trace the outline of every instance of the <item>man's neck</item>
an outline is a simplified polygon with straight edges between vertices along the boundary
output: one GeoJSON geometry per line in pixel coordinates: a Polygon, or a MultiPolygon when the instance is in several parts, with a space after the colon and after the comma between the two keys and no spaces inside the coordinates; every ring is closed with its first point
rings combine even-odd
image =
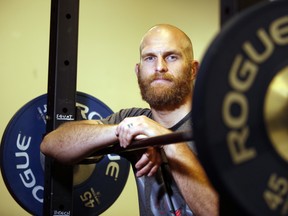
{"type": "Polygon", "coordinates": [[[182,105],[178,107],[173,110],[158,110],[151,107],[152,115],[154,120],[161,124],[163,126],[167,128],[171,128],[172,127],[188,114],[191,110],[192,106],[192,103],[189,99],[187,102],[182,105]]]}

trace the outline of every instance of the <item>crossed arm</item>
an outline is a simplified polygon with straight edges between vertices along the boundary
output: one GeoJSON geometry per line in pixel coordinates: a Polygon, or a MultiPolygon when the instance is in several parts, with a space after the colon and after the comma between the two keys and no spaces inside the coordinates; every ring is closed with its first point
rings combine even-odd
{"type": "MultiPolygon", "coordinates": [[[[156,122],[143,116],[124,119],[119,125],[104,125],[95,120],[76,121],[63,124],[55,130],[45,136],[41,144],[40,148],[43,153],[65,163],[77,163],[94,152],[102,148],[117,142],[124,148],[128,146],[134,139],[139,139],[171,133],[171,131],[163,127],[156,122]],[[127,126],[132,123],[134,127],[127,126]]],[[[218,215],[218,198],[217,194],[211,186],[207,177],[202,167],[197,158],[187,145],[186,143],[166,145],[163,147],[168,160],[172,175],[176,182],[184,198],[189,206],[196,215],[218,215]]],[[[153,175],[157,170],[161,162],[160,157],[155,149],[149,148],[146,152],[135,165],[137,171],[136,176],[149,175],[153,175]]]]}
{"type": "Polygon", "coordinates": [[[185,200],[189,206],[197,216],[205,215],[213,216],[217,216],[219,213],[218,205],[219,206],[218,200],[218,196],[216,192],[211,185],[201,165],[198,160],[194,154],[184,142],[179,144],[175,144],[167,145],[163,147],[168,160],[169,165],[172,175],[182,194],[185,200]]]}
{"type": "MultiPolygon", "coordinates": [[[[164,145],[163,148],[167,158],[172,175],[182,194],[185,200],[196,216],[217,216],[219,213],[218,195],[211,185],[202,166],[195,155],[191,150],[186,143],[174,144],[164,145]]],[[[141,135],[143,134],[148,137],[157,136],[169,133],[171,133],[171,131],[163,127],[159,124],[148,118],[144,117],[137,117],[137,122],[133,117],[132,119],[128,118],[123,120],[123,121],[116,130],[119,134],[120,145],[124,147],[128,146],[135,135],[141,135]],[[128,129],[125,126],[133,120],[133,127],[128,129]]]]}
{"type": "MultiPolygon", "coordinates": [[[[82,121],[76,121],[65,123],[61,125],[56,129],[51,132],[45,136],[41,143],[40,148],[41,152],[48,156],[52,157],[59,161],[63,163],[70,164],[75,164],[79,162],[96,151],[103,148],[120,141],[116,132],[118,125],[103,125],[100,121],[94,120],[84,120],[82,121]]],[[[137,171],[135,176],[139,177],[145,175],[151,176],[151,175],[155,174],[161,163],[161,159],[158,154],[160,153],[153,148],[149,148],[140,158],[138,162],[134,165],[137,171]]]]}
{"type": "Polygon", "coordinates": [[[95,151],[111,144],[117,141],[117,137],[115,136],[115,132],[116,125],[102,125],[96,120],[85,120],[81,121],[77,121],[65,123],[61,125],[56,129],[51,132],[44,137],[40,146],[40,150],[46,155],[50,156],[56,159],[61,162],[71,164],[77,163],[95,151]]]}

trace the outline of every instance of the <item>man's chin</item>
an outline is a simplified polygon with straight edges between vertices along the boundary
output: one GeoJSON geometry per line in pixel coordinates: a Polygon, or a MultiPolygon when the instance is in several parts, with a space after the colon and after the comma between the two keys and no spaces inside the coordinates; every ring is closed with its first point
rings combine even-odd
{"type": "Polygon", "coordinates": [[[155,79],[157,80],[153,80],[151,83],[151,86],[169,86],[173,85],[173,82],[169,80],[165,79],[155,79]]]}
{"type": "Polygon", "coordinates": [[[168,83],[159,83],[151,84],[150,87],[150,92],[154,92],[154,94],[158,94],[161,95],[171,91],[171,89],[175,88],[175,86],[170,82],[171,83],[166,82],[168,83]]]}

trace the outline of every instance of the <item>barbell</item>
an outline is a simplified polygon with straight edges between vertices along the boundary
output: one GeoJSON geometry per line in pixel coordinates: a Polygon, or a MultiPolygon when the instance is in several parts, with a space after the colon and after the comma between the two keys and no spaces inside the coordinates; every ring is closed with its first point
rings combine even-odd
{"type": "Polygon", "coordinates": [[[288,71],[287,63],[288,39],[288,1],[274,1],[272,2],[264,2],[247,9],[226,24],[208,49],[205,56],[196,82],[192,113],[194,137],[200,159],[216,189],[236,206],[244,212],[242,215],[288,215],[288,177],[287,173],[288,151],[288,71]]]}
{"type": "MultiPolygon", "coordinates": [[[[125,184],[129,171],[129,162],[117,155],[127,151],[132,151],[152,146],[189,141],[195,142],[200,160],[207,172],[209,178],[223,199],[223,205],[227,207],[228,203],[235,207],[234,214],[245,215],[288,215],[288,177],[287,173],[288,151],[288,68],[287,64],[288,42],[288,1],[272,1],[258,4],[246,10],[226,23],[209,47],[202,61],[194,90],[192,120],[193,136],[191,131],[177,132],[157,137],[153,137],[133,142],[127,149],[123,149],[118,145],[113,145],[93,153],[91,158],[84,159],[83,163],[91,163],[97,161],[96,166],[102,165],[104,170],[113,162],[120,170],[116,187],[121,188],[113,195],[106,195],[112,199],[106,201],[106,205],[89,212],[87,207],[96,203],[96,198],[83,203],[82,199],[77,199],[86,192],[96,195],[98,191],[90,190],[104,177],[96,173],[94,166],[88,177],[80,181],[81,188],[76,196],[76,205],[83,206],[78,208],[87,215],[99,214],[105,210],[115,201],[125,184]],[[93,179],[96,174],[98,179],[93,179]]],[[[17,112],[8,125],[3,136],[1,144],[1,169],[6,185],[13,196],[20,205],[29,212],[38,215],[42,205],[42,200],[41,196],[43,176],[42,157],[39,150],[42,136],[46,129],[38,124],[45,124],[45,100],[39,103],[41,97],[30,102],[17,112]],[[34,185],[26,181],[25,176],[34,174],[35,180],[34,185]],[[28,128],[23,122],[30,118],[36,123],[28,128]],[[33,142],[33,150],[28,151],[27,142],[33,142]],[[33,161],[39,161],[39,164],[28,163],[33,156],[33,161]],[[27,135],[37,127],[33,135],[27,135]]],[[[105,114],[99,112],[103,104],[98,101],[95,109],[90,107],[94,98],[83,93],[78,93],[78,101],[81,96],[86,100],[81,103],[84,115],[97,119],[111,114],[111,110],[104,104],[105,114]]]]}

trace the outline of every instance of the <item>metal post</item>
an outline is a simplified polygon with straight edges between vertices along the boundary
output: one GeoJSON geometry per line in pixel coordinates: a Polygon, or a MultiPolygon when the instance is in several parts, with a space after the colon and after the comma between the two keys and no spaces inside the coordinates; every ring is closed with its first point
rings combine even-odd
{"type": "MultiPolygon", "coordinates": [[[[77,66],[78,32],[79,6],[79,0],[51,0],[51,7],[50,30],[49,70],[48,79],[47,123],[46,132],[48,133],[55,129],[61,124],[67,121],[75,120],[76,110],[76,88],[77,66]]],[[[73,215],[73,167],[61,164],[51,158],[47,157],[45,159],[45,181],[44,200],[43,215],[48,216],[54,216],[58,215],[69,216],[73,215]]]]}

